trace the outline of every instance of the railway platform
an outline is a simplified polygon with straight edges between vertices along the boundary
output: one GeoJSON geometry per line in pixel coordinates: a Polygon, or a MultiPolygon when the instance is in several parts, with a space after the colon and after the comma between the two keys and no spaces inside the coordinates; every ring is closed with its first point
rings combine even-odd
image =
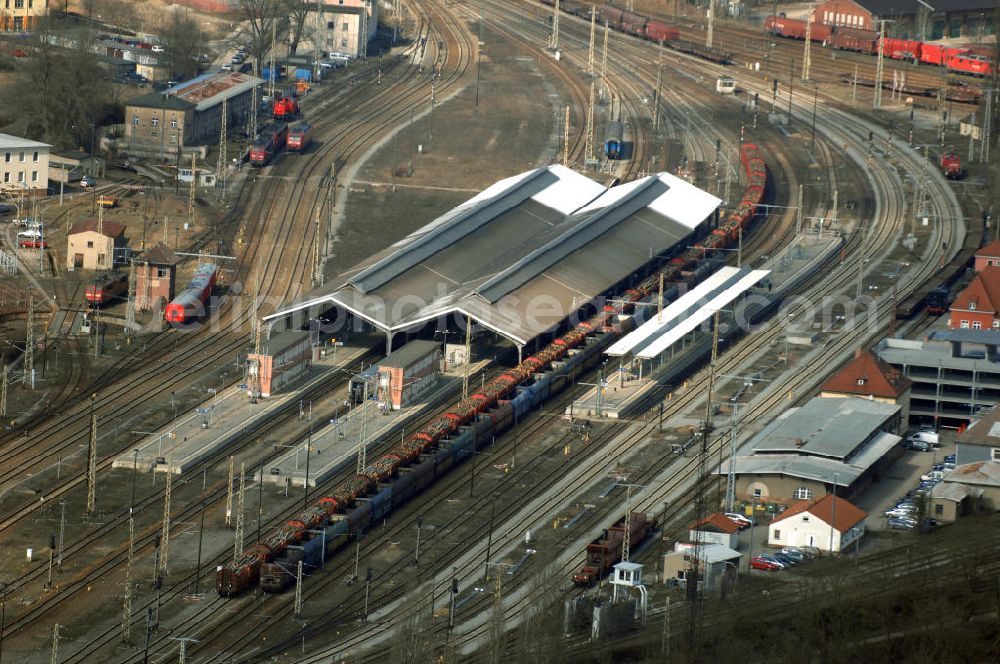
{"type": "MultiPolygon", "coordinates": [[[[255,480],[286,487],[318,486],[343,469],[355,466],[362,444],[366,451],[367,463],[378,457],[371,448],[394,435],[397,440],[405,437],[407,425],[414,425],[418,418],[429,413],[460,391],[464,366],[460,366],[446,373],[438,374],[437,383],[424,400],[413,406],[395,410],[381,407],[377,402],[370,400],[350,410],[345,417],[331,418],[309,436],[289,445],[286,453],[266,466],[255,474],[255,480]]],[[[482,361],[470,366],[470,373],[477,375],[490,362],[482,361]]]]}
{"type": "Polygon", "coordinates": [[[365,346],[345,346],[313,362],[309,369],[281,394],[253,403],[246,397],[246,387],[234,386],[216,393],[204,401],[192,411],[178,415],[172,424],[151,432],[142,432],[145,436],[135,447],[133,452],[121,455],[114,460],[112,467],[181,474],[203,459],[217,452],[249,432],[285,405],[298,399],[301,392],[319,383],[332,380],[337,371],[352,364],[370,350],[365,346]]]}
{"type": "MultiPolygon", "coordinates": [[[[680,338],[653,358],[647,359],[609,357],[605,360],[599,395],[597,384],[593,385],[584,395],[572,402],[564,414],[571,419],[627,419],[643,413],[654,416],[648,409],[671,398],[674,391],[685,388],[693,368],[711,352],[712,336],[709,323],[704,323],[680,338]]],[[[752,295],[773,300],[781,298],[808,277],[842,245],[840,235],[802,234],[776,255],[757,257],[747,262],[752,263],[754,268],[769,270],[765,287],[758,287],[752,295]]],[[[723,317],[723,324],[733,324],[733,315],[723,317]]]]}

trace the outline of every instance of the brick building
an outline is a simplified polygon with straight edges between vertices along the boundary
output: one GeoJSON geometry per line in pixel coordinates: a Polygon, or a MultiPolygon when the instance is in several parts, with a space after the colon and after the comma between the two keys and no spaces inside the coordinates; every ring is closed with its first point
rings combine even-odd
{"type": "Polygon", "coordinates": [[[49,166],[50,145],[28,139],[6,134],[0,134],[0,193],[9,195],[23,193],[27,195],[45,195],[47,191],[49,166]]]}
{"type": "Polygon", "coordinates": [[[77,269],[96,270],[105,270],[124,260],[126,247],[125,234],[125,226],[116,222],[104,220],[98,233],[98,221],[91,219],[78,222],[70,229],[67,239],[66,269],[72,271],[77,269]]]}
{"type": "Polygon", "coordinates": [[[853,0],[829,0],[817,5],[814,14],[814,23],[829,26],[843,26],[866,30],[873,30],[873,13],[853,0]]]}
{"type": "Polygon", "coordinates": [[[38,18],[47,14],[48,0],[0,0],[0,32],[11,31],[15,32],[30,31],[35,27],[38,18]]]}
{"type": "Polygon", "coordinates": [[[958,294],[950,308],[949,327],[953,329],[1000,330],[1000,266],[987,265],[965,289],[958,294]]]}
{"type": "Polygon", "coordinates": [[[176,267],[178,259],[175,253],[161,242],[145,252],[137,259],[135,266],[136,276],[135,304],[137,309],[142,311],[158,309],[173,298],[175,289],[176,267]]]}
{"type": "Polygon", "coordinates": [[[243,128],[248,122],[253,104],[253,89],[262,82],[259,78],[236,72],[220,72],[200,76],[162,92],[152,92],[129,100],[126,104],[125,136],[119,146],[127,154],[160,157],[175,156],[180,148],[217,144],[220,135],[222,112],[222,101],[226,100],[227,126],[229,131],[243,128]]]}
{"type": "Polygon", "coordinates": [[[978,250],[975,255],[974,270],[977,273],[982,272],[987,266],[1000,266],[1000,240],[996,240],[978,250]]]}

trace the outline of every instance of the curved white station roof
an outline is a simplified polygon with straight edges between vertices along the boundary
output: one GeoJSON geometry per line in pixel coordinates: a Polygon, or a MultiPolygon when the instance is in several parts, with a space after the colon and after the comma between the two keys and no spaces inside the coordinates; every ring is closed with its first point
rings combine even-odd
{"type": "Polygon", "coordinates": [[[340,276],[340,281],[313,291],[307,297],[265,318],[270,321],[309,307],[344,308],[386,332],[409,331],[441,316],[466,315],[520,345],[556,326],[590,300],[630,277],[653,257],[685,244],[695,228],[712,216],[722,201],[666,173],[610,188],[557,164],[503,179],[340,276]]]}

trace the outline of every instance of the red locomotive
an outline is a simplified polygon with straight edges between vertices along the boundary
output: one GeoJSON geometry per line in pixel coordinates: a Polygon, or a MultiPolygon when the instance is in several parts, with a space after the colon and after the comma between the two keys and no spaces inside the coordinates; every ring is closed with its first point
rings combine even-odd
{"type": "MultiPolygon", "coordinates": [[[[625,519],[624,517],[613,526],[605,531],[603,535],[586,546],[586,561],[580,570],[572,575],[573,582],[578,586],[590,587],[608,573],[614,565],[621,561],[623,549],[625,530],[625,519]]],[[[655,519],[649,519],[645,514],[632,512],[630,522],[630,546],[635,546],[644,540],[655,525],[655,519]]]]}
{"type": "MultiPolygon", "coordinates": [[[[515,418],[513,403],[535,390],[532,378],[568,355],[572,349],[584,347],[573,359],[590,353],[596,363],[603,345],[585,343],[589,336],[602,335],[608,340],[630,329],[619,317],[632,311],[636,303],[657,290],[662,273],[654,272],[636,287],[626,291],[624,304],[605,307],[588,320],[580,323],[513,368],[495,378],[400,442],[365,467],[362,473],[348,477],[310,509],[271,533],[264,541],[243,551],[233,563],[220,567],[215,578],[218,595],[231,598],[260,582],[262,565],[273,562],[302,538],[303,524],[315,523],[328,534],[329,551],[343,545],[349,534],[357,535],[434,481],[439,474],[473,453],[480,444],[506,429],[515,418]],[[367,499],[355,505],[356,500],[363,497],[367,499]]],[[[663,267],[662,276],[667,282],[680,278],[682,272],[714,250],[726,248],[754,216],[766,190],[767,170],[757,145],[745,142],[741,147],[741,161],[749,184],[737,207],[704,243],[687,249],[663,267]]],[[[631,542],[639,543],[655,524],[641,513],[632,514],[631,542]]],[[[268,583],[278,587],[285,584],[272,576],[279,571],[268,568],[268,583]]],[[[609,560],[606,569],[619,560],[609,560]]],[[[581,574],[597,577],[584,569],[581,574]]]]}
{"type": "Polygon", "coordinates": [[[288,135],[288,125],[283,123],[275,123],[266,126],[262,129],[250,149],[250,163],[255,166],[265,166],[276,153],[286,146],[288,135]]]}
{"type": "Polygon", "coordinates": [[[289,120],[299,115],[300,111],[297,103],[294,98],[286,97],[281,97],[275,100],[273,107],[273,118],[280,120],[289,120]]]}
{"type": "Polygon", "coordinates": [[[218,266],[211,264],[202,264],[196,271],[185,289],[166,306],[165,313],[165,320],[176,325],[187,324],[205,315],[205,303],[215,285],[218,273],[218,266]]]}
{"type": "Polygon", "coordinates": [[[128,276],[123,273],[112,273],[99,277],[96,283],[87,286],[85,290],[85,298],[87,303],[93,306],[99,307],[121,298],[128,292],[128,276]]]}
{"type": "Polygon", "coordinates": [[[963,174],[961,159],[953,147],[948,147],[941,156],[940,161],[940,167],[943,175],[950,179],[960,179],[963,174]]]}
{"type": "Polygon", "coordinates": [[[311,142],[313,133],[313,129],[309,124],[303,123],[299,123],[292,127],[289,132],[287,142],[287,151],[291,153],[294,152],[299,153],[304,152],[311,142]]]}

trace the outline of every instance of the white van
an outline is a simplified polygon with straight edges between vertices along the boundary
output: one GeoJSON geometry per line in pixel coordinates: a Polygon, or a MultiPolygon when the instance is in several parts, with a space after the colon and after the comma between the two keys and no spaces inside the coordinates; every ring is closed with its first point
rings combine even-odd
{"type": "Polygon", "coordinates": [[[928,430],[920,430],[910,436],[911,439],[925,442],[932,445],[940,445],[940,435],[936,432],[928,430]]]}

